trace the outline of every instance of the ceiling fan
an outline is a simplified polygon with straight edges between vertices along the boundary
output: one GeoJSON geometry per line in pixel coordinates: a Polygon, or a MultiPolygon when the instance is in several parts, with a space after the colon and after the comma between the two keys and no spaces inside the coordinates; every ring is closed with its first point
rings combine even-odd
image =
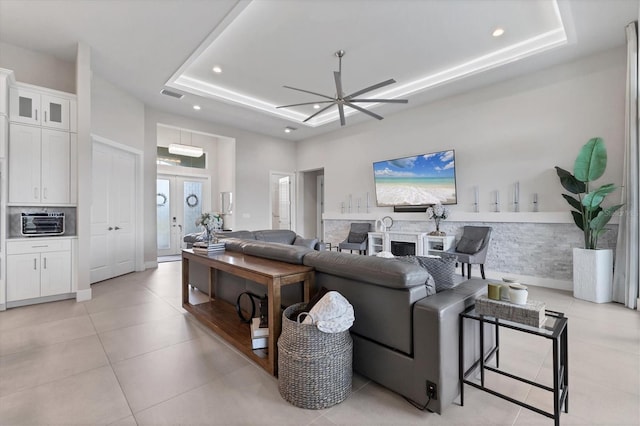
{"type": "Polygon", "coordinates": [[[303,121],[306,122],[325,111],[334,105],[337,105],[339,113],[341,126],[346,125],[344,110],[344,106],[347,106],[366,114],[379,120],[383,120],[383,117],[355,104],[358,103],[408,103],[407,99],[363,99],[357,97],[366,93],[386,86],[396,82],[393,78],[376,84],[347,95],[343,94],[341,71],[341,66],[342,58],[345,54],[345,50],[340,50],[334,53],[339,59],[339,70],[334,72],[334,77],[336,89],[336,95],[333,97],[310,91],[288,86],[282,86],[286,88],[319,96],[327,100],[309,102],[280,106],[275,108],[283,108],[306,105],[324,104],[328,103],[329,105],[321,109],[303,121]]]}

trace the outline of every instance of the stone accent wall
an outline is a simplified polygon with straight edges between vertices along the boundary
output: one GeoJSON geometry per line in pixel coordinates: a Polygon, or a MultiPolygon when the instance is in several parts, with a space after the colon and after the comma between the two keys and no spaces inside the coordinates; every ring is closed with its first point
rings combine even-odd
{"type": "MultiPolygon", "coordinates": [[[[492,227],[491,241],[485,266],[488,270],[504,272],[506,274],[514,274],[558,280],[572,281],[572,248],[583,247],[583,233],[572,223],[551,224],[547,223],[464,222],[445,221],[441,222],[440,230],[459,239],[462,234],[462,227],[466,225],[492,227]]],[[[344,240],[348,234],[350,225],[354,220],[331,220],[324,220],[325,232],[325,241],[336,244],[344,240]]],[[[425,221],[394,221],[391,231],[422,232],[429,232],[435,229],[434,223],[425,221]]],[[[602,234],[599,239],[598,247],[615,249],[618,225],[607,225],[608,231],[602,234]]],[[[358,222],[370,222],[374,230],[374,221],[363,220],[358,222]]]]}

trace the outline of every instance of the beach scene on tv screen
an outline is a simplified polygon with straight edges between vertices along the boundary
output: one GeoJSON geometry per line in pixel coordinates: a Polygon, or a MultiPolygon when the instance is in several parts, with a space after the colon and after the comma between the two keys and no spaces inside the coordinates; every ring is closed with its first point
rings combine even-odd
{"type": "Polygon", "coordinates": [[[378,206],[416,205],[437,204],[456,204],[455,162],[454,151],[450,150],[434,153],[377,162],[373,164],[377,202],[378,206]]]}

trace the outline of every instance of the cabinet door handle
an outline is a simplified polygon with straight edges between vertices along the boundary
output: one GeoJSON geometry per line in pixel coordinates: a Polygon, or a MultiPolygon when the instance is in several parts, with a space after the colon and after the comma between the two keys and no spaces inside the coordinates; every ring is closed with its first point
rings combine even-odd
{"type": "Polygon", "coordinates": [[[108,230],[111,231],[113,230],[113,227],[108,227],[108,230]]]}
{"type": "Polygon", "coordinates": [[[43,198],[46,199],[47,199],[48,190],[49,189],[45,188],[43,190],[43,198]]]}
{"type": "Polygon", "coordinates": [[[33,260],[33,269],[36,270],[37,270],[37,260],[35,257],[33,260]]]}
{"type": "Polygon", "coordinates": [[[47,113],[48,112],[44,111],[44,121],[46,124],[47,120],[47,113]]]}
{"type": "Polygon", "coordinates": [[[47,259],[45,256],[44,261],[44,269],[47,269],[47,259]]]}
{"type": "Polygon", "coordinates": [[[121,228],[117,226],[116,225],[115,230],[117,230],[121,229],[121,228]]]}
{"type": "Polygon", "coordinates": [[[35,121],[38,121],[38,111],[37,109],[33,110],[35,111],[35,121]]]}

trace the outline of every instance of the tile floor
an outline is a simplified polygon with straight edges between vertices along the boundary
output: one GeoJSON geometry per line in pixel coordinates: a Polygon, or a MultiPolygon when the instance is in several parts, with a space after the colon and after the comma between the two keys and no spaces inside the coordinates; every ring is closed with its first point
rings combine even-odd
{"type": "MultiPolygon", "coordinates": [[[[282,400],[277,389],[277,381],[196,322],[180,308],[180,262],[161,263],[158,269],[128,275],[93,285],[93,300],[81,303],[70,300],[0,311],[0,425],[80,424],[147,425],[165,424],[260,425],[553,425],[552,420],[467,386],[465,390],[465,407],[453,404],[441,415],[419,411],[399,396],[360,376],[354,376],[353,394],[343,403],[325,410],[306,410],[297,408],[282,400]]],[[[570,365],[570,413],[561,415],[561,423],[568,425],[640,425],[640,314],[616,304],[598,305],[573,299],[569,293],[532,287],[530,298],[546,301],[549,308],[563,312],[569,317],[570,365]]],[[[545,340],[504,330],[502,334],[501,364],[515,373],[550,384],[551,347],[545,340]]],[[[548,394],[529,386],[489,375],[486,380],[504,392],[551,410],[552,404],[548,394]]]]}

